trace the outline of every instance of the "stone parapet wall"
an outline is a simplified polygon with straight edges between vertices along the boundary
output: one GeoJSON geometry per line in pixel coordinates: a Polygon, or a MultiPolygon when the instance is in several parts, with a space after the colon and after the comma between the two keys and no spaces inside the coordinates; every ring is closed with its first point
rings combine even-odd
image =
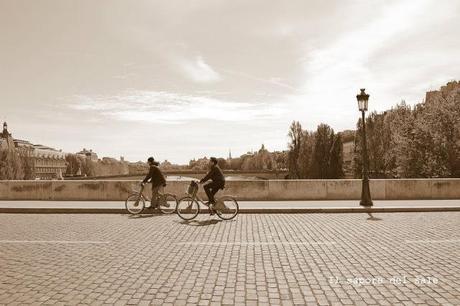
{"type": "MultiPolygon", "coordinates": [[[[361,192],[361,180],[349,179],[351,180],[264,180],[242,181],[229,181],[223,193],[233,195],[242,200],[355,200],[359,200],[361,192]]],[[[131,191],[139,186],[139,181],[89,180],[72,181],[0,181],[0,200],[54,200],[61,201],[65,200],[84,201],[124,200],[131,191]]],[[[420,179],[380,180],[374,179],[370,183],[372,198],[376,200],[405,200],[412,199],[416,200],[431,199],[460,199],[460,179],[420,179]]],[[[185,181],[168,181],[166,192],[174,193],[179,197],[184,196],[189,182],[185,181]]],[[[147,185],[145,194],[149,194],[150,189],[147,185]]],[[[204,197],[204,193],[200,187],[200,195],[204,197]]]]}

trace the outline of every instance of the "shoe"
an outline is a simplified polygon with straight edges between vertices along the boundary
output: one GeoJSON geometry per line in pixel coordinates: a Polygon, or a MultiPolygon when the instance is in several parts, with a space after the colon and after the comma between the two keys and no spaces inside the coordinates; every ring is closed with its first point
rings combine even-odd
{"type": "Polygon", "coordinates": [[[158,207],[160,206],[164,207],[168,207],[168,208],[170,207],[170,203],[167,202],[165,198],[160,198],[162,199],[159,199],[158,203],[158,207]]]}
{"type": "Polygon", "coordinates": [[[215,205],[211,203],[209,206],[209,211],[211,216],[215,214],[216,212],[213,206],[215,205]]]}
{"type": "Polygon", "coordinates": [[[218,201],[215,205],[214,203],[214,207],[216,210],[220,210],[221,211],[226,209],[226,208],[225,204],[221,201],[218,201]]]}
{"type": "Polygon", "coordinates": [[[191,204],[189,205],[184,209],[180,211],[182,212],[180,213],[192,213],[192,204],[191,204]]]}
{"type": "Polygon", "coordinates": [[[149,207],[145,207],[144,212],[151,213],[155,213],[157,207],[155,206],[147,206],[149,207]]]}

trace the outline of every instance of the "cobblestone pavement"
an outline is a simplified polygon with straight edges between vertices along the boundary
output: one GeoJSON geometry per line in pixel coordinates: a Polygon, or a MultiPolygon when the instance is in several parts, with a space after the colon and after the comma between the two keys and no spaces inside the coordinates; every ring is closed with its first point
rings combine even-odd
{"type": "Polygon", "coordinates": [[[233,305],[269,305],[460,305],[460,212],[444,213],[407,213],[377,214],[372,220],[366,214],[250,214],[238,216],[236,220],[223,222],[208,216],[200,216],[198,222],[182,223],[177,216],[148,216],[133,218],[126,215],[55,214],[45,215],[19,214],[0,214],[0,304],[51,304],[55,305],[96,304],[233,305]]]}

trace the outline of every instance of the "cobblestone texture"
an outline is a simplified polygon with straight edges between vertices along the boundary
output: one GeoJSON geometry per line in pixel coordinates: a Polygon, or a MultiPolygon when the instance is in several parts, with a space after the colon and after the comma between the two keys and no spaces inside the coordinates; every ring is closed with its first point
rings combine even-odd
{"type": "Polygon", "coordinates": [[[200,216],[199,222],[185,223],[175,216],[147,216],[135,219],[124,215],[0,215],[0,304],[16,305],[29,304],[72,305],[80,304],[103,305],[291,305],[460,305],[460,213],[407,213],[403,214],[377,214],[378,220],[362,214],[261,215],[239,215],[235,221],[221,222],[211,217],[200,216]]]}

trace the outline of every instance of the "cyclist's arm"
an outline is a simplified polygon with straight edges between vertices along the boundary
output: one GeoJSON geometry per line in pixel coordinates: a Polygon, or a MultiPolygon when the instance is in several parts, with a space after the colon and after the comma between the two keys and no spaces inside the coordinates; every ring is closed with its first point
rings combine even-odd
{"type": "Polygon", "coordinates": [[[203,183],[209,180],[211,176],[211,172],[213,171],[208,172],[208,173],[204,178],[200,180],[200,183],[203,183]]]}
{"type": "Polygon", "coordinates": [[[146,176],[142,182],[144,184],[146,183],[152,178],[153,174],[153,169],[149,169],[149,173],[146,176]]]}

